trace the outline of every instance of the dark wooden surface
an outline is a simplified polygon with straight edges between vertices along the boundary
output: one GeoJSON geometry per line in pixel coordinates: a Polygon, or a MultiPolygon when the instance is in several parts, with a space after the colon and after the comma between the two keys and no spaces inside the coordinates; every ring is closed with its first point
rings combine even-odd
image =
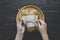
{"type": "Polygon", "coordinates": [[[44,13],[46,20],[46,21],[48,25],[48,32],[50,40],[60,40],[60,10],[59,12],[60,8],[60,0],[0,0],[0,40],[14,40],[16,33],[16,25],[15,18],[19,8],[23,7],[23,6],[31,4],[34,5],[38,6],[40,9],[41,7],[41,9],[44,13]]]}

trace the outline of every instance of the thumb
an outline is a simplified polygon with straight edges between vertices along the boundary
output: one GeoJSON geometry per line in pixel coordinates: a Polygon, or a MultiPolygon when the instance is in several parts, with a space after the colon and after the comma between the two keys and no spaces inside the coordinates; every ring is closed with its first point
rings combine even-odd
{"type": "Polygon", "coordinates": [[[40,21],[39,20],[38,23],[39,29],[41,25],[40,21]]]}
{"type": "Polygon", "coordinates": [[[22,31],[24,34],[25,28],[25,27],[22,27],[22,31]]]}

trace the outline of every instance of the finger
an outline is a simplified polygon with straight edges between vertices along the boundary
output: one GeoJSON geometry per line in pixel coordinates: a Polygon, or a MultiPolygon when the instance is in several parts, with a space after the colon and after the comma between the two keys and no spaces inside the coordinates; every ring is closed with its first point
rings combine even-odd
{"type": "Polygon", "coordinates": [[[40,21],[39,20],[38,22],[39,28],[41,25],[40,21]]]}
{"type": "Polygon", "coordinates": [[[21,25],[24,26],[24,24],[23,19],[21,25]]]}
{"type": "Polygon", "coordinates": [[[19,27],[21,25],[22,21],[18,21],[17,23],[17,27],[19,27]]]}
{"type": "Polygon", "coordinates": [[[39,20],[42,26],[42,24],[47,24],[42,20],[41,19],[39,20]]]}
{"type": "Polygon", "coordinates": [[[21,25],[22,25],[22,20],[18,23],[21,25]]]}
{"type": "Polygon", "coordinates": [[[41,26],[41,22],[39,20],[39,22],[41,26]]]}
{"type": "Polygon", "coordinates": [[[22,21],[21,19],[21,21],[17,21],[17,25],[18,24],[20,23],[21,25],[22,21]]]}

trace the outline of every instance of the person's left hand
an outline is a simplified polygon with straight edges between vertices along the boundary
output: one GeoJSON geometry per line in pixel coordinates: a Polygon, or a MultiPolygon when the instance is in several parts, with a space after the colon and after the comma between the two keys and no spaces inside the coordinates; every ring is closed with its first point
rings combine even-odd
{"type": "Polygon", "coordinates": [[[23,21],[19,21],[18,23],[17,21],[17,32],[24,33],[25,31],[25,25],[23,21]]]}

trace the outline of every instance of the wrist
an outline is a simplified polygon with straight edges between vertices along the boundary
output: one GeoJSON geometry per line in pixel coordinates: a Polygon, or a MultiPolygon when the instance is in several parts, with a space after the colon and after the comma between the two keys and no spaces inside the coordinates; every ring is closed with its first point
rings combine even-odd
{"type": "Polygon", "coordinates": [[[22,32],[17,32],[15,40],[22,40],[23,36],[24,36],[22,32]]]}
{"type": "Polygon", "coordinates": [[[17,29],[17,33],[22,34],[23,34],[25,33],[21,30],[23,29],[17,29]]]}
{"type": "Polygon", "coordinates": [[[18,34],[22,34],[23,36],[24,32],[20,31],[17,31],[18,34]]]}
{"type": "Polygon", "coordinates": [[[41,33],[43,40],[49,40],[49,39],[48,35],[46,31],[44,32],[41,31],[40,33],[41,33]]]}
{"type": "Polygon", "coordinates": [[[47,30],[39,30],[39,32],[43,34],[47,33],[47,30]]]}

